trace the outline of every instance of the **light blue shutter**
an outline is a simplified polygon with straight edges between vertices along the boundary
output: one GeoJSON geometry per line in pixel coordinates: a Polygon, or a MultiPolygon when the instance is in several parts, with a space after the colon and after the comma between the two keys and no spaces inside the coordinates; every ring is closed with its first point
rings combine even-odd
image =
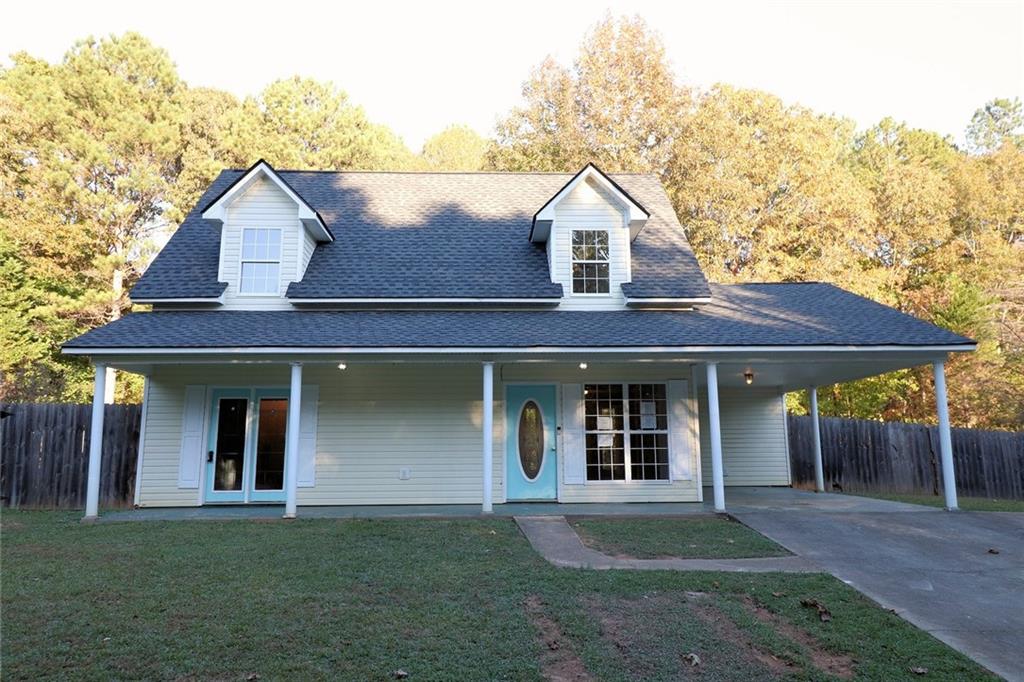
{"type": "Polygon", "coordinates": [[[563,384],[562,388],[563,410],[563,451],[561,455],[563,460],[564,478],[564,484],[584,484],[586,480],[586,465],[583,404],[583,389],[581,384],[563,384]]]}
{"type": "Polygon", "coordinates": [[[201,385],[190,385],[185,387],[183,416],[181,431],[181,446],[179,456],[178,488],[198,488],[204,449],[203,436],[207,404],[206,395],[206,387],[201,385]]]}
{"type": "Polygon", "coordinates": [[[692,480],[692,456],[690,450],[690,438],[691,418],[689,404],[690,398],[688,388],[688,382],[684,380],[669,380],[667,393],[669,414],[670,464],[670,474],[671,480],[692,480]]]}
{"type": "Polygon", "coordinates": [[[297,487],[315,487],[316,444],[319,390],[317,385],[303,385],[302,390],[300,413],[299,444],[298,449],[299,457],[297,487]]]}

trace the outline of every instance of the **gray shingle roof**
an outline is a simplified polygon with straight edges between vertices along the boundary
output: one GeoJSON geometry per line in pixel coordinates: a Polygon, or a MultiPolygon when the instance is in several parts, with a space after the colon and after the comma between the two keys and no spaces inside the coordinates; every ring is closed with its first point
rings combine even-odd
{"type": "Polygon", "coordinates": [[[624,309],[620,311],[406,311],[198,311],[135,313],[69,341],[65,348],[228,347],[563,347],[692,346],[885,345],[914,346],[969,344],[971,340],[827,284],[792,284],[712,285],[713,303],[695,311],[649,311],[624,309]]]}
{"type": "MultiPolygon", "coordinates": [[[[557,173],[395,173],[279,171],[280,176],[322,216],[336,241],[317,246],[302,281],[290,285],[288,296],[306,298],[394,297],[557,298],[562,296],[561,286],[550,281],[545,246],[528,241],[533,214],[573,176],[557,173]]],[[[707,297],[708,286],[659,180],[653,175],[615,174],[609,175],[652,214],[631,248],[633,282],[623,288],[630,297],[707,297]]],[[[227,285],[216,280],[220,230],[201,218],[199,210],[241,176],[242,171],[225,171],[218,177],[131,292],[137,298],[217,297],[227,285]]]]}

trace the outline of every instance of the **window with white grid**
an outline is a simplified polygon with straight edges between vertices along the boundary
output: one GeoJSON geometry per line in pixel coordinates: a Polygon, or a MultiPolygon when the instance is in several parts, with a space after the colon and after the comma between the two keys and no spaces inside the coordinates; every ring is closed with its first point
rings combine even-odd
{"type": "Polygon", "coordinates": [[[610,290],[610,276],[609,272],[610,262],[609,235],[606,230],[573,230],[571,237],[572,275],[572,290],[574,294],[608,294],[610,290]]]}
{"type": "Polygon", "coordinates": [[[240,284],[239,289],[241,294],[279,294],[279,286],[281,251],[281,229],[247,228],[243,230],[240,284]]]}
{"type": "Polygon", "coordinates": [[[669,480],[668,423],[666,385],[662,383],[638,383],[634,384],[585,384],[584,389],[584,400],[586,467],[588,481],[669,480]]]}

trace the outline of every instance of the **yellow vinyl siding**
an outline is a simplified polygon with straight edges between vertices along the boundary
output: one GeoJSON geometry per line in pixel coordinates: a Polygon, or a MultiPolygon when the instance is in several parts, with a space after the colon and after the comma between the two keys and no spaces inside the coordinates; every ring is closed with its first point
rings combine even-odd
{"type": "MultiPolygon", "coordinates": [[[[750,387],[736,388],[720,388],[720,407],[724,478],[725,486],[789,485],[790,476],[785,417],[781,395],[777,389],[750,387]]],[[[700,413],[701,465],[705,484],[710,485],[712,480],[706,390],[702,388],[699,393],[700,413]]]]}

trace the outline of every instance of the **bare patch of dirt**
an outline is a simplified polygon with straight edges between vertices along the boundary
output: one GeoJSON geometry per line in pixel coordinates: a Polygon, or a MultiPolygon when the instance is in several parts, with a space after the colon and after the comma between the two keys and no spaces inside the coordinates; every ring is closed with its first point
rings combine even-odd
{"type": "Polygon", "coordinates": [[[697,616],[707,625],[723,640],[733,645],[739,650],[744,652],[752,659],[760,663],[773,673],[777,675],[785,675],[794,671],[794,667],[790,663],[770,653],[762,651],[755,646],[748,635],[734,623],[730,617],[717,608],[710,604],[700,604],[691,606],[697,616]]]}
{"type": "Polygon", "coordinates": [[[541,669],[545,679],[555,682],[588,682],[594,679],[587,670],[583,662],[573,649],[570,643],[564,636],[558,624],[544,613],[542,600],[536,595],[530,595],[524,602],[524,609],[537,630],[544,647],[544,652],[541,659],[541,669]]]}
{"type": "Polygon", "coordinates": [[[784,636],[801,645],[806,649],[814,666],[821,671],[843,679],[853,678],[855,665],[853,659],[849,656],[828,651],[819,640],[809,633],[762,606],[748,596],[743,599],[743,603],[749,612],[759,620],[769,625],[784,636]]]}

